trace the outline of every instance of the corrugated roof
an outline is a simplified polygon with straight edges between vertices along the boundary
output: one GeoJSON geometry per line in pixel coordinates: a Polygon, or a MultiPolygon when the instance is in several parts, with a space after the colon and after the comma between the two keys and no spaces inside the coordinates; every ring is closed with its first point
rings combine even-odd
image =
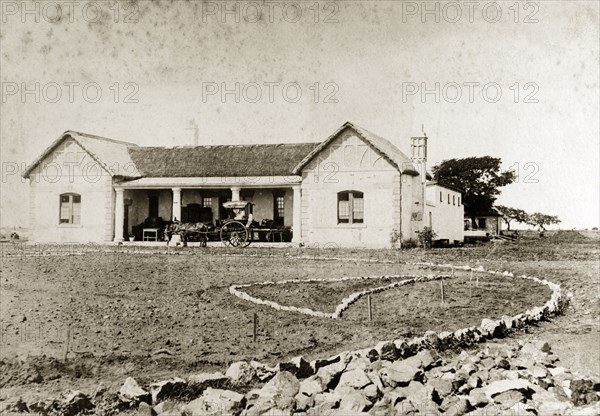
{"type": "Polygon", "coordinates": [[[139,177],[140,175],[128,152],[128,148],[136,148],[136,144],[78,132],[74,131],[66,131],[49,146],[22,174],[23,178],[28,178],[32,171],[58,146],[65,140],[71,138],[77,143],[101,166],[112,176],[121,176],[131,178],[139,177]]]}
{"type": "Polygon", "coordinates": [[[282,176],[291,175],[294,167],[319,144],[317,143],[297,143],[293,144],[224,145],[166,148],[164,147],[133,147],[129,149],[130,156],[142,175],[146,177],[206,177],[282,176]]]}

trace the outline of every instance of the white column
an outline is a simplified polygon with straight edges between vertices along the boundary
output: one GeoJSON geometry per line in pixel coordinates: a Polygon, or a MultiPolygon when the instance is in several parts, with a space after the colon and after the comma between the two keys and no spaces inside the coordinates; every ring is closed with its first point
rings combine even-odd
{"type": "Polygon", "coordinates": [[[293,186],[293,235],[292,242],[297,243],[301,243],[302,237],[302,208],[301,189],[301,185],[293,186]]]}
{"type": "Polygon", "coordinates": [[[116,195],[115,204],[114,219],[115,223],[114,230],[114,242],[122,242],[124,239],[123,233],[124,221],[124,190],[121,188],[115,188],[116,195]]]}
{"type": "Polygon", "coordinates": [[[240,199],[240,192],[241,188],[239,187],[231,187],[232,197],[232,201],[239,201],[240,199]]]}
{"type": "Polygon", "coordinates": [[[172,188],[173,197],[172,214],[172,221],[176,220],[181,221],[181,188],[172,188]]]}

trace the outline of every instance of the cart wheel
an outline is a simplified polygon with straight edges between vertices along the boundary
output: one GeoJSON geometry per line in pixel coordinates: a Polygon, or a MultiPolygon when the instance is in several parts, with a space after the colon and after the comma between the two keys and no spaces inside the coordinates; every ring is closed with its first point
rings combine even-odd
{"type": "Polygon", "coordinates": [[[234,247],[238,247],[242,248],[247,246],[249,243],[249,234],[247,228],[241,222],[237,221],[230,221],[222,226],[220,234],[221,241],[234,247]]]}

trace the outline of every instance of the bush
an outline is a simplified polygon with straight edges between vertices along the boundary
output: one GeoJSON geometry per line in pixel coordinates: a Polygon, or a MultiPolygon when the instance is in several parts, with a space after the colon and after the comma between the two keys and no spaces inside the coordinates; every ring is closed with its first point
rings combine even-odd
{"type": "Polygon", "coordinates": [[[431,228],[427,227],[426,227],[422,230],[417,232],[419,242],[424,248],[429,249],[431,248],[433,240],[437,237],[437,233],[434,232],[431,228]]]}

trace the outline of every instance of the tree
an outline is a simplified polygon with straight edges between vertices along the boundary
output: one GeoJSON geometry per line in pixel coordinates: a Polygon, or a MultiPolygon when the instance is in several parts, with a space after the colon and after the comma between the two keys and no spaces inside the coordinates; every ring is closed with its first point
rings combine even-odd
{"type": "Polygon", "coordinates": [[[495,208],[500,214],[505,222],[506,222],[508,231],[510,231],[510,222],[514,220],[515,221],[521,223],[527,223],[528,215],[524,210],[515,208],[507,207],[499,205],[496,205],[495,208]]]}
{"type": "Polygon", "coordinates": [[[515,173],[511,171],[500,172],[501,159],[488,156],[482,157],[472,157],[461,159],[452,159],[444,161],[432,168],[435,180],[440,184],[452,187],[461,191],[465,212],[474,222],[476,213],[484,213],[491,210],[496,199],[500,192],[498,188],[512,183],[515,179],[515,173]]]}
{"type": "Polygon", "coordinates": [[[543,232],[546,230],[545,227],[547,225],[558,224],[562,221],[556,216],[548,215],[540,213],[534,213],[528,216],[527,223],[533,226],[537,226],[540,232],[540,236],[543,236],[543,232]]]}

